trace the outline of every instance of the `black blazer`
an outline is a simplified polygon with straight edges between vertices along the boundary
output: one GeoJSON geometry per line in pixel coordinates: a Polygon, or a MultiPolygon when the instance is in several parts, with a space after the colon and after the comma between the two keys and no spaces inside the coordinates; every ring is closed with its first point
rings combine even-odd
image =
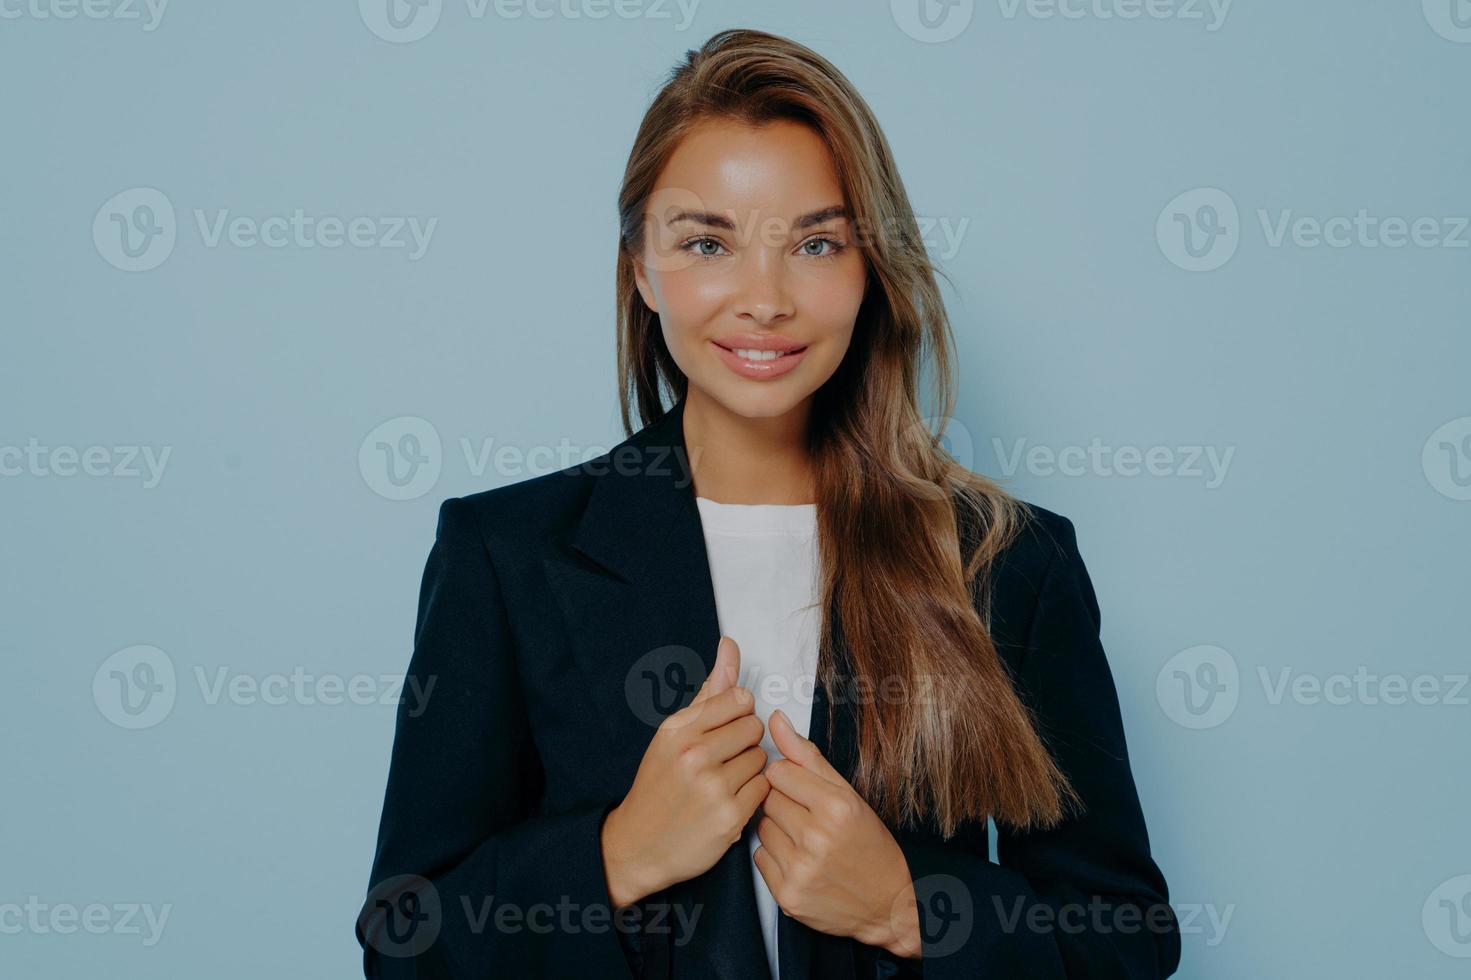
{"type": "MultiPolygon", "coordinates": [[[[719,632],[708,561],[685,454],[682,399],[665,416],[589,464],[445,502],[424,573],[406,692],[429,691],[400,703],[369,891],[356,924],[367,977],[653,977],[769,980],[747,847],[739,841],[709,870],[614,915],[599,851],[602,818],[626,794],[660,717],[688,703],[713,663],[719,632]]],[[[915,880],[927,933],[921,961],[904,960],[846,937],[824,935],[780,914],[780,979],[923,976],[933,979],[1167,978],[1180,961],[1179,931],[1161,871],[1153,861],[1127,755],[1115,689],[1099,636],[1099,609],[1068,519],[1036,507],[1037,522],[998,559],[990,624],[1000,654],[1050,749],[1086,805],[1086,813],[1046,833],[998,832],[998,864],[989,860],[986,825],[974,822],[945,842],[932,829],[894,831],[915,880]]],[[[827,698],[818,684],[809,736],[841,773],[851,779],[854,735],[851,697],[840,698],[832,732],[826,726],[827,698]]]]}

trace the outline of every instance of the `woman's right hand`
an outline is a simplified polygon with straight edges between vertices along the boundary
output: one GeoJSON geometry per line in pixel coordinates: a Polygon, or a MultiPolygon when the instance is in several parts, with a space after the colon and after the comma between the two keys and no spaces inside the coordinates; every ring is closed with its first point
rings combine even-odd
{"type": "Polygon", "coordinates": [[[752,692],[738,686],[739,648],[731,637],[721,637],[714,667],[691,704],[664,719],[644,754],[629,793],[605,818],[600,837],[609,892],[616,906],[625,906],[679,881],[690,879],[711,868],[741,836],[745,825],[770,789],[763,772],[768,757],[759,746],[765,727],[755,713],[752,692]]]}

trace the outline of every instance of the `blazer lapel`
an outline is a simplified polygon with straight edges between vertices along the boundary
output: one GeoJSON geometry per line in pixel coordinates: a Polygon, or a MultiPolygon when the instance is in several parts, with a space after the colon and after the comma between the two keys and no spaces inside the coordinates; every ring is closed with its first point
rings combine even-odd
{"type": "MultiPolygon", "coordinates": [[[[780,980],[852,980],[856,975],[853,943],[850,939],[820,933],[778,909],[778,949],[780,980]]],[[[843,777],[852,781],[855,761],[856,721],[852,712],[852,698],[842,697],[834,707],[832,729],[827,724],[828,699],[823,684],[815,683],[808,738],[843,777]]],[[[835,644],[842,649],[841,626],[834,609],[830,609],[835,644]]],[[[834,667],[840,696],[848,675],[840,663],[834,667]]],[[[819,678],[829,658],[824,650],[819,656],[819,678]]]]}
{"type": "MultiPolygon", "coordinates": [[[[684,439],[682,398],[665,416],[611,450],[568,543],[589,563],[548,559],[545,570],[561,607],[588,695],[610,740],[613,778],[622,786],[630,786],[643,752],[662,718],[688,704],[714,665],[719,630],[712,582],[684,439]]],[[[706,873],[643,900],[646,907],[667,903],[677,907],[658,920],[665,932],[643,937],[647,962],[667,966],[675,978],[769,979],[746,841],[738,840],[706,873]],[[647,949],[651,941],[666,945],[658,953],[647,949]]]]}

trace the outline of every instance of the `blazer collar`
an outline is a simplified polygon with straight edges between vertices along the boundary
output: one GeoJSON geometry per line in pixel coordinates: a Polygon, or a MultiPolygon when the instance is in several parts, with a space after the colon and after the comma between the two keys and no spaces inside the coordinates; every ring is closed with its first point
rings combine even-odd
{"type": "Polygon", "coordinates": [[[573,547],[628,582],[636,580],[659,550],[676,519],[684,519],[683,530],[689,531],[688,518],[693,515],[698,530],[698,516],[683,426],[685,399],[681,398],[664,416],[633,434],[598,460],[583,466],[598,476],[581,519],[570,540],[573,547]]]}
{"type": "MultiPolygon", "coordinates": [[[[594,696],[615,738],[651,738],[651,729],[630,712],[624,680],[630,664],[608,658],[607,650],[623,647],[627,656],[648,648],[649,639],[683,648],[698,657],[704,672],[676,700],[676,709],[688,704],[702,679],[713,669],[719,631],[712,583],[683,426],[686,399],[681,397],[661,418],[635,433],[588,467],[601,466],[582,515],[568,539],[572,547],[618,581],[614,582],[584,570],[548,567],[554,585],[560,586],[594,696]],[[628,616],[630,606],[639,610],[638,620],[628,616]]],[[[669,932],[656,950],[645,937],[646,960],[656,965],[646,975],[744,980],[770,977],[757,912],[748,843],[739,840],[705,873],[645,899],[646,904],[670,902],[686,906],[686,919],[698,911],[693,937],[678,946],[669,932]]],[[[779,910],[780,980],[853,976],[853,943],[816,932],[779,910]]],[[[840,705],[829,732],[825,690],[816,684],[809,737],[845,778],[852,775],[853,717],[840,705]]]]}

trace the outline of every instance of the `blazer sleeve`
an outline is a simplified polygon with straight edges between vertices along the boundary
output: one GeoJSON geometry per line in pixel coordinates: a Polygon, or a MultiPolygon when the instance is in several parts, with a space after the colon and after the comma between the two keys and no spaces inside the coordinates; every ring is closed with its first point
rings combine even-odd
{"type": "Polygon", "coordinates": [[[1031,708],[1041,737],[1083,801],[1083,812],[1046,831],[1018,832],[998,826],[997,863],[953,844],[903,831],[895,835],[906,856],[926,925],[920,960],[927,980],[1022,977],[1032,980],[1152,979],[1172,976],[1180,959],[1179,927],[1162,873],[1151,857],[1147,832],[1130,768],[1115,686],[1100,638],[1100,614],[1094,590],[1078,549],[1072,522],[1056,514],[1055,549],[1041,579],[1023,662],[1013,680],[1022,699],[1031,708]]]}
{"type": "Polygon", "coordinates": [[[495,568],[469,503],[452,497],[440,507],[436,537],[423,573],[413,651],[404,686],[406,694],[399,705],[372,872],[356,927],[367,978],[543,976],[634,977],[636,950],[618,921],[606,884],[600,842],[602,820],[614,802],[550,815],[536,812],[543,776],[519,690],[511,633],[495,568]]]}

